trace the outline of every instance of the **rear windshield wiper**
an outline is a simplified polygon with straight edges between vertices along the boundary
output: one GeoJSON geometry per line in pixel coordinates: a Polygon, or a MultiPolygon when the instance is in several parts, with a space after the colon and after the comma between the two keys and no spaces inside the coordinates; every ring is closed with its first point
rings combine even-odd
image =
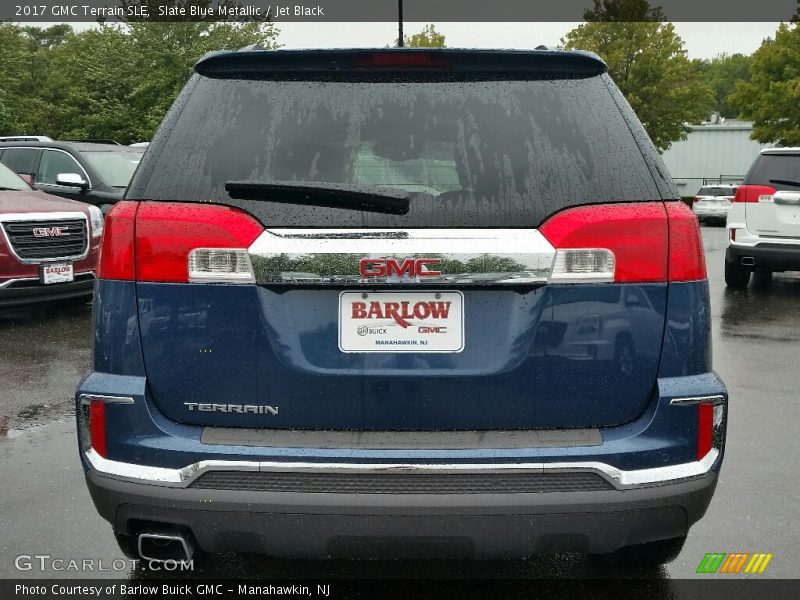
{"type": "Polygon", "coordinates": [[[409,192],[384,187],[316,182],[275,181],[268,182],[250,181],[227,181],[224,188],[232,199],[268,201],[290,204],[326,207],[403,215],[409,211],[409,192]]]}
{"type": "Polygon", "coordinates": [[[781,185],[787,185],[800,188],[800,181],[787,180],[779,179],[770,179],[769,182],[781,185]]]}

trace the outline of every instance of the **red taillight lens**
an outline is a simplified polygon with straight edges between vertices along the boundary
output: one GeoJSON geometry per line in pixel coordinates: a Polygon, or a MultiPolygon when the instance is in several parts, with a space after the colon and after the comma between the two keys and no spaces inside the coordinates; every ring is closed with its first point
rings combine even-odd
{"type": "Polygon", "coordinates": [[[698,429],[697,436],[696,457],[699,461],[709,453],[712,449],[714,432],[713,430],[714,408],[712,404],[699,404],[697,407],[697,425],[698,429]]]}
{"type": "Polygon", "coordinates": [[[136,220],[136,279],[140,281],[165,282],[189,282],[188,259],[191,251],[200,248],[247,249],[263,231],[263,226],[245,212],[231,207],[190,203],[142,202],[136,220]]]}
{"type": "Polygon", "coordinates": [[[692,204],[696,203],[697,202],[701,201],[701,199],[700,197],[696,197],[692,199],[692,204]]]}
{"type": "Polygon", "coordinates": [[[98,279],[133,280],[135,276],[134,269],[134,242],[135,220],[139,203],[131,201],[119,201],[105,217],[104,231],[98,268],[98,279]]]}
{"type": "Polygon", "coordinates": [[[450,66],[450,62],[446,57],[428,52],[411,50],[410,51],[388,52],[375,52],[356,55],[352,60],[351,67],[358,68],[371,68],[375,69],[400,68],[446,68],[450,66]]]}
{"type": "Polygon", "coordinates": [[[706,279],[706,269],[699,225],[694,213],[683,202],[666,202],[664,205],[667,212],[669,227],[669,252],[668,281],[693,281],[706,279]]]}
{"type": "Polygon", "coordinates": [[[760,201],[760,196],[771,196],[775,194],[776,189],[770,186],[756,185],[742,185],[737,188],[733,201],[736,202],[755,203],[760,201]]]}
{"type": "Polygon", "coordinates": [[[99,401],[93,401],[90,403],[89,418],[89,427],[90,431],[91,447],[102,457],[106,457],[106,421],[105,416],[106,410],[106,406],[105,402],[99,401]]]}
{"type": "Polygon", "coordinates": [[[667,280],[667,245],[668,235],[666,211],[662,202],[631,203],[585,206],[568,209],[554,215],[540,227],[540,231],[556,249],[607,249],[613,253],[615,261],[614,282],[662,282],[667,280]]]}

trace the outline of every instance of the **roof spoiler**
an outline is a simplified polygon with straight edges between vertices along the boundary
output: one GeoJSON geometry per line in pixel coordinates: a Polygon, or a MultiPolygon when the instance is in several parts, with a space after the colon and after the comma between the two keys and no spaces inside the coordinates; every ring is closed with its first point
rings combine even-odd
{"type": "Polygon", "coordinates": [[[581,51],[565,51],[549,49],[523,50],[408,49],[404,48],[330,50],[256,50],[249,47],[240,51],[220,51],[207,54],[195,64],[194,70],[202,76],[221,78],[267,77],[274,75],[359,72],[382,71],[417,72],[421,71],[458,73],[471,75],[512,73],[545,76],[587,77],[607,72],[606,63],[593,53],[581,51]],[[422,56],[431,57],[428,61],[419,60],[422,56]],[[377,57],[382,60],[370,60],[377,57]]]}

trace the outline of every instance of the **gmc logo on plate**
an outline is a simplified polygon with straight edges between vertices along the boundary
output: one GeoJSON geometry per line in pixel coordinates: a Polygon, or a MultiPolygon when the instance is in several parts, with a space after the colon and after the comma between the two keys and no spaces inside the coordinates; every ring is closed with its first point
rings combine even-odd
{"type": "Polygon", "coordinates": [[[365,278],[372,277],[390,277],[395,275],[400,277],[407,276],[412,278],[417,277],[432,277],[441,275],[441,271],[431,269],[428,267],[440,264],[442,260],[435,258],[404,259],[384,258],[361,258],[359,265],[360,275],[365,278]]]}
{"type": "Polygon", "coordinates": [[[39,238],[44,237],[55,237],[68,236],[67,227],[39,227],[37,228],[33,228],[32,232],[35,237],[39,238]]]}

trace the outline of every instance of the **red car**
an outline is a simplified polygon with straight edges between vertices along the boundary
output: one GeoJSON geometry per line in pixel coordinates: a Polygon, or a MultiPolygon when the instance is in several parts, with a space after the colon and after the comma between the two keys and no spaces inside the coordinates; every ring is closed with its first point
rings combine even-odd
{"type": "Polygon", "coordinates": [[[36,302],[87,299],[92,296],[103,225],[103,215],[97,207],[45,193],[34,189],[14,172],[0,163],[0,307],[21,306],[36,302]]]}

